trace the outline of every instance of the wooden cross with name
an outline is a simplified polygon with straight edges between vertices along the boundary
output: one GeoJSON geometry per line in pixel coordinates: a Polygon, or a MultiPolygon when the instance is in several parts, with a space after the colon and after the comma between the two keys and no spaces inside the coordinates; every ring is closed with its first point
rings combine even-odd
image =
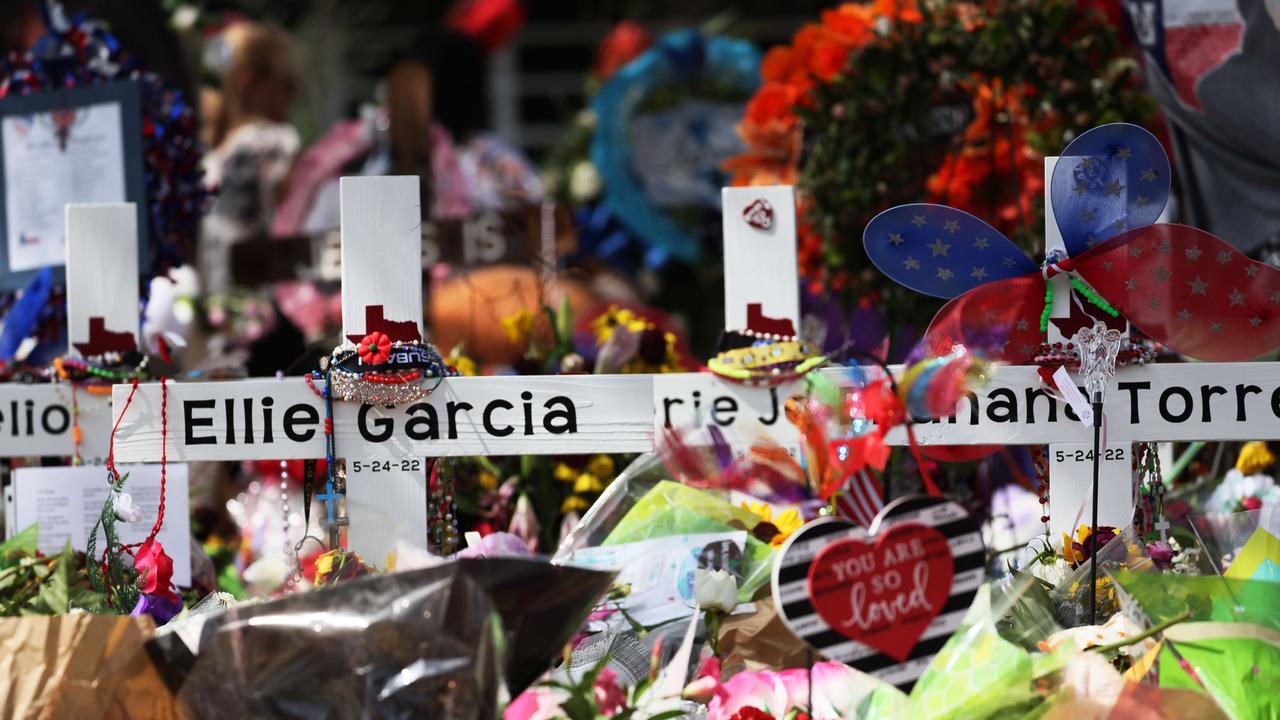
{"type": "MultiPolygon", "coordinates": [[[[330,486],[317,498],[326,503],[326,520],[335,528],[346,519],[348,547],[379,566],[399,541],[427,548],[427,464],[422,459],[442,456],[614,453],[652,450],[652,378],[643,375],[506,377],[449,377],[423,400],[395,407],[378,407],[333,399],[333,430],[338,458],[347,460],[345,496],[330,486]],[[345,511],[336,503],[344,496],[345,511]]],[[[114,449],[119,462],[158,461],[165,444],[171,461],[214,460],[304,459],[325,457],[325,403],[299,378],[170,384],[166,428],[158,383],[140,385],[126,411],[131,386],[118,384],[114,390],[114,414],[119,422],[114,449]]],[[[417,177],[365,177],[340,180],[343,341],[351,344],[373,331],[422,337],[423,295],[420,197],[417,177]]]]}

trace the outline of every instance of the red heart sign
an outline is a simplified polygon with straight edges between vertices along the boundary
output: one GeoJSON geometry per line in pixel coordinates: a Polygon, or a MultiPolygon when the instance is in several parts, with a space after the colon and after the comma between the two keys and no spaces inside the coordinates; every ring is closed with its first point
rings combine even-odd
{"type": "Polygon", "coordinates": [[[874,543],[861,539],[843,539],[827,545],[815,557],[808,576],[808,594],[816,612],[835,631],[851,639],[875,648],[901,662],[907,658],[921,636],[946,603],[951,592],[954,569],[953,557],[946,536],[932,527],[916,523],[901,523],[893,526],[878,536],[874,543]]]}

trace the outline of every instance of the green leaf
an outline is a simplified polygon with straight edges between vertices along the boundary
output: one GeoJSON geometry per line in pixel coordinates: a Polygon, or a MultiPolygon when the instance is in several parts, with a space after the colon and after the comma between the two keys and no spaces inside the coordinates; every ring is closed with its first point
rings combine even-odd
{"type": "Polygon", "coordinates": [[[29,526],[16,534],[11,538],[0,545],[0,554],[8,552],[15,552],[27,554],[32,554],[36,553],[39,534],[38,522],[29,526]]]}

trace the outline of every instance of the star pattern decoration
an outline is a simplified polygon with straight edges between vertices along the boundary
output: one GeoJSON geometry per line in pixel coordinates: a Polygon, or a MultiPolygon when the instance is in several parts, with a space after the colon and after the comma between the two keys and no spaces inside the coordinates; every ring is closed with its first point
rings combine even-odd
{"type": "Polygon", "coordinates": [[[1252,278],[1256,277],[1259,271],[1259,269],[1257,265],[1251,263],[1245,267],[1245,273],[1247,277],[1252,278]]]}
{"type": "Polygon", "coordinates": [[[1097,245],[1099,242],[1098,238],[1090,234],[1086,242],[1087,247],[1091,248],[1097,245]]]}
{"type": "Polygon", "coordinates": [[[1109,260],[1103,262],[1102,265],[1105,271],[1109,272],[1114,271],[1114,263],[1109,260]]]}
{"type": "Polygon", "coordinates": [[[974,247],[977,249],[987,249],[989,246],[989,240],[985,237],[975,238],[974,247]]]}
{"type": "Polygon", "coordinates": [[[1009,267],[1015,267],[1017,263],[1016,259],[1012,257],[1004,257],[1002,260],[1002,266],[1009,267]]]}
{"type": "Polygon", "coordinates": [[[944,267],[938,269],[936,276],[939,279],[945,281],[949,280],[955,275],[951,269],[944,267]]]}
{"type": "Polygon", "coordinates": [[[1090,209],[1086,209],[1081,213],[1080,217],[1082,221],[1087,222],[1093,222],[1096,218],[1096,212],[1090,209]]]}
{"type": "Polygon", "coordinates": [[[1029,322],[1024,318],[1020,318],[1015,322],[1015,326],[1016,330],[1021,331],[1026,331],[1029,327],[1029,322]]]}
{"type": "Polygon", "coordinates": [[[1136,280],[1132,278],[1128,278],[1125,282],[1125,288],[1130,291],[1137,290],[1138,284],[1136,280]]]}
{"type": "Polygon", "coordinates": [[[900,233],[889,233],[889,242],[895,246],[899,246],[905,241],[900,233]]]}
{"type": "Polygon", "coordinates": [[[928,223],[923,215],[917,215],[912,218],[911,223],[918,228],[928,223]]]}
{"type": "Polygon", "coordinates": [[[1202,251],[1196,246],[1185,248],[1184,253],[1187,259],[1193,261],[1197,261],[1202,254],[1202,251]]]}
{"type": "Polygon", "coordinates": [[[1150,203],[1150,199],[1143,195],[1139,195],[1135,199],[1135,205],[1138,207],[1144,207],[1150,203]]]}
{"type": "Polygon", "coordinates": [[[1222,331],[1222,323],[1215,321],[1210,323],[1209,328],[1210,333],[1216,335],[1222,331]]]}
{"type": "Polygon", "coordinates": [[[943,243],[939,237],[932,244],[926,245],[932,252],[931,257],[944,256],[948,256],[948,252],[951,247],[951,244],[943,243]]]}
{"type": "Polygon", "coordinates": [[[1153,270],[1153,274],[1156,280],[1160,282],[1167,282],[1171,275],[1170,271],[1166,268],[1162,266],[1158,266],[1153,270]]]}
{"type": "Polygon", "coordinates": [[[1158,177],[1158,172],[1152,168],[1145,169],[1140,172],[1141,181],[1154,182],[1158,177]]]}
{"type": "Polygon", "coordinates": [[[1121,146],[1117,151],[1114,156],[1116,159],[1127,160],[1132,157],[1132,151],[1127,147],[1121,146]]]}
{"type": "Polygon", "coordinates": [[[1272,303],[1280,304],[1280,291],[1276,291],[1271,294],[1270,299],[1272,303]]]}
{"type": "Polygon", "coordinates": [[[1239,288],[1233,288],[1232,292],[1228,296],[1230,301],[1229,308],[1238,305],[1243,306],[1244,302],[1246,296],[1237,289],[1239,288]]]}
{"type": "Polygon", "coordinates": [[[1204,281],[1197,275],[1194,280],[1187,282],[1190,286],[1191,292],[1194,295],[1206,295],[1206,291],[1208,287],[1208,283],[1204,281]]]}
{"type": "Polygon", "coordinates": [[[1128,255],[1131,257],[1140,257],[1144,249],[1135,244],[1131,244],[1128,248],[1128,255]]]}
{"type": "Polygon", "coordinates": [[[915,270],[920,268],[920,262],[915,258],[910,256],[905,259],[904,264],[907,270],[915,270]]]}
{"type": "Polygon", "coordinates": [[[1172,244],[1166,239],[1160,242],[1157,246],[1157,251],[1163,254],[1170,254],[1172,251],[1172,244]]]}
{"type": "Polygon", "coordinates": [[[1159,297],[1151,297],[1149,303],[1149,308],[1154,309],[1158,309],[1163,305],[1159,297]]]}
{"type": "Polygon", "coordinates": [[[1081,167],[1087,171],[1091,171],[1095,168],[1097,161],[1094,157],[1086,156],[1081,161],[1081,167]]]}
{"type": "Polygon", "coordinates": [[[1124,186],[1117,180],[1112,180],[1106,184],[1106,190],[1108,194],[1114,197],[1119,197],[1125,190],[1124,186]]]}
{"type": "Polygon", "coordinates": [[[1259,327],[1262,323],[1262,318],[1255,316],[1251,316],[1248,322],[1250,326],[1255,328],[1259,327]]]}
{"type": "Polygon", "coordinates": [[[1189,310],[1185,309],[1180,310],[1178,314],[1178,319],[1181,321],[1189,321],[1193,316],[1189,310]]]}
{"type": "Polygon", "coordinates": [[[1224,265],[1230,263],[1232,256],[1229,251],[1224,250],[1219,252],[1216,259],[1218,263],[1224,265]]]}
{"type": "Polygon", "coordinates": [[[979,280],[984,280],[987,278],[988,274],[985,268],[986,267],[974,266],[970,275],[972,277],[979,280]]]}
{"type": "Polygon", "coordinates": [[[1087,192],[1088,188],[1083,182],[1077,181],[1073,188],[1073,191],[1078,194],[1082,194],[1087,192]]]}
{"type": "Polygon", "coordinates": [[[952,234],[953,234],[959,230],[959,222],[955,220],[951,220],[944,222],[944,230],[952,234]]]}

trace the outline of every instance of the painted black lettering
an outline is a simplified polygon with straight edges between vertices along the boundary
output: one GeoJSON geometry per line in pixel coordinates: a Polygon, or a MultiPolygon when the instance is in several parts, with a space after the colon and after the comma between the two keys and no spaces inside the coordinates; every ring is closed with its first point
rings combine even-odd
{"type": "Polygon", "coordinates": [[[184,415],[184,441],[186,445],[216,445],[216,438],[212,436],[196,437],[195,430],[199,427],[213,427],[213,421],[212,417],[195,417],[194,410],[214,410],[216,403],[215,399],[205,400],[187,400],[183,401],[184,415]]]}
{"type": "Polygon", "coordinates": [[[549,433],[556,434],[577,433],[576,410],[571,400],[567,396],[552,396],[543,405],[546,412],[543,418],[543,426],[549,433]],[[554,418],[564,421],[560,425],[556,426],[551,423],[554,418]],[[556,411],[552,409],[552,404],[557,404],[562,407],[556,411]]]}
{"type": "Polygon", "coordinates": [[[1235,386],[1236,398],[1236,422],[1246,422],[1246,399],[1249,394],[1259,394],[1262,392],[1260,386],[1252,385],[1238,384],[1235,386]]]}
{"type": "Polygon", "coordinates": [[[41,416],[41,421],[44,432],[48,434],[55,435],[60,434],[66,431],[70,424],[70,415],[67,409],[60,405],[50,405],[45,408],[41,416]],[[51,414],[57,414],[61,416],[61,423],[55,428],[50,419],[51,414]]]}
{"type": "Polygon", "coordinates": [[[1011,389],[1005,388],[998,388],[988,393],[987,418],[993,422],[1017,422],[1017,397],[1011,389]]]}
{"type": "Polygon", "coordinates": [[[1146,381],[1138,382],[1118,382],[1117,387],[1122,391],[1126,391],[1130,393],[1130,423],[1135,425],[1140,423],[1140,407],[1138,395],[1138,390],[1149,390],[1152,382],[1146,381]]]}
{"type": "Polygon", "coordinates": [[[1212,422],[1211,417],[1211,401],[1213,396],[1218,395],[1226,395],[1227,391],[1223,386],[1201,385],[1202,410],[1201,415],[1201,422],[1208,423],[1212,422]]]}
{"type": "Polygon", "coordinates": [[[370,442],[383,442],[390,438],[394,429],[392,420],[384,417],[374,419],[371,428],[369,421],[369,414],[373,407],[366,404],[362,404],[357,416],[358,431],[364,439],[370,442]],[[378,431],[375,435],[374,430],[378,431]]]}
{"type": "Polygon", "coordinates": [[[1183,387],[1173,386],[1163,390],[1159,399],[1159,413],[1167,422],[1178,423],[1185,422],[1190,416],[1194,409],[1191,393],[1183,387]],[[1169,411],[1169,399],[1175,395],[1181,398],[1183,405],[1182,411],[1175,415],[1169,411]]]}
{"type": "Polygon", "coordinates": [[[318,425],[320,421],[319,413],[316,408],[306,404],[296,404],[288,408],[284,414],[283,429],[286,437],[290,440],[296,442],[305,442],[314,437],[315,429],[309,427],[299,431],[298,425],[318,425]]]}
{"type": "Polygon", "coordinates": [[[474,407],[469,403],[457,401],[448,401],[446,405],[447,412],[448,434],[449,439],[457,439],[457,425],[456,418],[457,412],[464,410],[469,412],[474,407]]]}
{"type": "Polygon", "coordinates": [[[498,437],[504,437],[509,435],[514,432],[514,428],[510,424],[500,428],[493,426],[492,417],[494,410],[500,408],[507,410],[513,409],[512,404],[504,400],[498,399],[487,404],[482,416],[482,423],[484,428],[487,433],[498,437]]]}
{"type": "Polygon", "coordinates": [[[718,425],[725,426],[731,426],[736,419],[733,415],[738,411],[738,404],[734,398],[726,396],[722,396],[714,399],[712,404],[711,417],[712,422],[718,425]],[[728,413],[729,417],[722,417],[720,413],[728,413]]]}
{"type": "Polygon", "coordinates": [[[435,408],[427,403],[418,403],[407,407],[406,414],[411,418],[406,422],[405,429],[406,435],[413,440],[439,440],[438,420],[435,408]],[[420,412],[423,417],[417,417],[420,412]]]}

